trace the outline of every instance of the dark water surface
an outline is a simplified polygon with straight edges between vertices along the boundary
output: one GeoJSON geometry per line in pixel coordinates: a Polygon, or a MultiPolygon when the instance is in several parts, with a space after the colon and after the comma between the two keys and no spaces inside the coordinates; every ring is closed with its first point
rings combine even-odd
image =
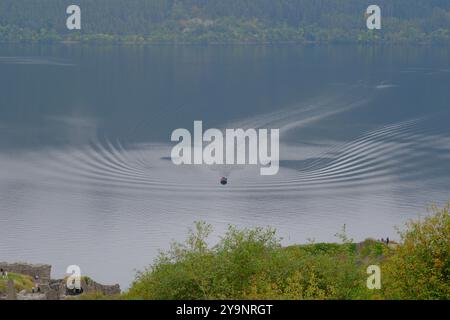
{"type": "Polygon", "coordinates": [[[96,280],[108,283],[119,282],[125,289],[133,278],[135,269],[141,269],[153,261],[158,250],[167,248],[171,240],[184,240],[187,227],[199,219],[213,224],[218,235],[230,224],[241,226],[272,226],[278,229],[284,244],[303,243],[310,239],[335,242],[334,234],[346,223],[349,235],[359,241],[367,237],[395,237],[394,226],[416,217],[432,203],[442,204],[450,198],[450,50],[444,47],[281,46],[277,47],[241,46],[153,46],[82,46],[8,45],[0,44],[0,260],[52,263],[55,277],[62,276],[68,265],[75,264],[96,280]],[[202,120],[207,128],[281,128],[281,168],[277,176],[259,176],[259,167],[249,166],[220,168],[203,166],[175,167],[169,159],[171,148],[170,135],[177,127],[192,130],[193,120],[202,120]],[[218,182],[221,175],[229,176],[229,185],[223,188],[218,182]]]}

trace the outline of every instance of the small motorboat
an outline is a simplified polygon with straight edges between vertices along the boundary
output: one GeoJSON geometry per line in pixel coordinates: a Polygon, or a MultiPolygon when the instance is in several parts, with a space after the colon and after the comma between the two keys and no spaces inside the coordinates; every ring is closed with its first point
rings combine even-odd
{"type": "Polygon", "coordinates": [[[223,185],[227,185],[228,181],[226,177],[222,177],[220,180],[220,184],[223,185]]]}

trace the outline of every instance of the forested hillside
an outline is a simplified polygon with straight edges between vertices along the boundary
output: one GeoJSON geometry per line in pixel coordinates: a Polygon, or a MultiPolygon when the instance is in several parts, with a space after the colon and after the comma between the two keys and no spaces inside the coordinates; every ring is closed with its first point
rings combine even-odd
{"type": "Polygon", "coordinates": [[[368,42],[376,41],[407,42],[450,42],[450,0],[225,0],[35,0],[0,0],[0,41],[57,41],[64,40],[103,41],[162,42],[190,42],[213,43],[242,42],[268,43],[277,42],[368,42]],[[70,31],[66,29],[66,7],[71,4],[80,5],[82,12],[82,31],[70,31]],[[371,4],[378,4],[382,10],[382,30],[367,31],[365,10],[371,4]]]}

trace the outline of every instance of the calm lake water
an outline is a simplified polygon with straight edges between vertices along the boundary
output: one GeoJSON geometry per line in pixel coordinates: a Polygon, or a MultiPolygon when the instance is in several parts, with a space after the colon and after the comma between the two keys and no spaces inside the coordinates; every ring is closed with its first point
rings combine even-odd
{"type": "Polygon", "coordinates": [[[53,264],[53,277],[63,276],[68,265],[77,264],[84,273],[103,283],[119,282],[124,289],[130,284],[136,271],[152,263],[159,249],[167,249],[171,241],[184,239],[188,227],[199,219],[215,226],[214,242],[230,223],[240,227],[271,226],[277,229],[285,244],[304,243],[311,239],[318,241],[336,241],[335,235],[345,223],[348,234],[357,240],[386,237],[396,238],[394,227],[427,212],[425,208],[433,203],[441,204],[450,199],[450,50],[444,47],[269,46],[152,46],[10,45],[0,44],[0,260],[53,264]],[[193,129],[193,120],[202,120],[205,128],[281,128],[281,168],[276,176],[260,176],[258,166],[227,167],[189,166],[175,167],[169,159],[171,149],[170,134],[177,128],[193,129]],[[229,185],[223,188],[218,182],[222,175],[229,176],[229,185]]]}

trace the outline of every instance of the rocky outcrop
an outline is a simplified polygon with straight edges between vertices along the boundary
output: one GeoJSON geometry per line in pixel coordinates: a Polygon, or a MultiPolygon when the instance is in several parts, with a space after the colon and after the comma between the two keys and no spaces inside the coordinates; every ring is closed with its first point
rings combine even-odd
{"type": "Polygon", "coordinates": [[[8,280],[7,285],[7,292],[6,299],[9,300],[15,300],[17,299],[16,290],[15,292],[14,284],[13,280],[8,280]]]}
{"type": "Polygon", "coordinates": [[[0,262],[0,268],[5,270],[9,272],[21,274],[30,276],[34,279],[38,279],[44,283],[50,281],[51,277],[51,265],[43,264],[39,264],[17,263],[12,263],[0,262]]]}
{"type": "Polygon", "coordinates": [[[25,291],[22,291],[17,294],[17,300],[48,300],[47,297],[47,295],[42,293],[29,293],[25,291]]]}
{"type": "Polygon", "coordinates": [[[114,285],[103,285],[96,282],[91,279],[85,278],[87,279],[82,279],[81,283],[81,287],[82,287],[84,293],[92,293],[99,292],[106,296],[108,296],[117,295],[121,293],[120,287],[118,284],[114,285]]]}
{"type": "Polygon", "coordinates": [[[75,291],[68,290],[66,286],[66,279],[61,279],[57,280],[51,279],[51,265],[42,264],[10,263],[1,262],[0,267],[10,273],[16,273],[30,276],[35,282],[35,289],[31,292],[22,291],[18,293],[15,292],[13,280],[8,281],[8,295],[0,298],[0,300],[6,299],[29,300],[61,300],[81,294],[100,293],[106,296],[119,295],[121,292],[119,284],[113,285],[102,285],[87,277],[82,277],[80,285],[81,285],[81,290],[75,291]]]}
{"type": "Polygon", "coordinates": [[[120,287],[118,284],[114,285],[104,285],[100,284],[89,278],[83,277],[80,282],[81,290],[73,290],[67,289],[66,280],[62,279],[58,280],[53,280],[50,285],[51,291],[55,291],[59,298],[64,298],[68,296],[75,296],[81,293],[86,294],[96,293],[100,293],[106,296],[110,296],[117,295],[121,293],[120,287]]]}

